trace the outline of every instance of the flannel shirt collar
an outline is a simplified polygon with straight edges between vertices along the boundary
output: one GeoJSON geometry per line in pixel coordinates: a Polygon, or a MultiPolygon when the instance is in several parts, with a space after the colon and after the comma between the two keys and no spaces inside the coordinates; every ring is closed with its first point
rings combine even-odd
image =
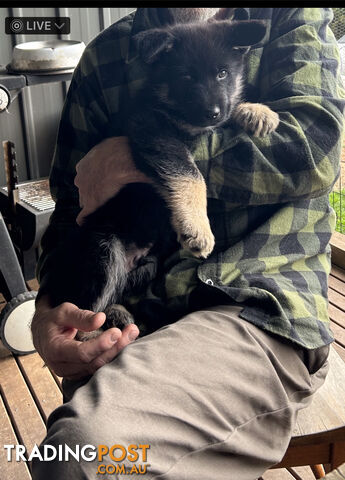
{"type": "MultiPolygon", "coordinates": [[[[152,28],[156,28],[160,27],[164,25],[164,18],[165,18],[163,14],[164,8],[138,8],[135,13],[133,21],[132,31],[131,32],[130,43],[126,60],[126,64],[132,62],[137,56],[137,51],[133,40],[133,36],[141,31],[152,28]]],[[[242,7],[238,7],[235,11],[233,19],[236,20],[248,20],[250,17],[250,13],[249,8],[242,7]]]]}

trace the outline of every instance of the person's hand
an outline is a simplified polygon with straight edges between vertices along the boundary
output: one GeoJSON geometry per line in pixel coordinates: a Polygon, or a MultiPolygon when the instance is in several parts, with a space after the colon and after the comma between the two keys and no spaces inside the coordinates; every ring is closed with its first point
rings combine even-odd
{"type": "Polygon", "coordinates": [[[136,169],[132,157],[130,148],[127,137],[112,137],[106,139],[91,149],[79,162],[76,166],[77,174],[74,181],[79,190],[79,202],[82,209],[76,220],[80,226],[83,222],[84,217],[93,212],[107,201],[118,193],[126,184],[138,182],[149,183],[152,181],[142,173],[136,169]]]}
{"type": "Polygon", "coordinates": [[[37,302],[36,309],[31,326],[34,346],[47,365],[58,375],[71,379],[76,379],[91,375],[99,368],[108,363],[127,345],[136,339],[139,333],[137,326],[133,324],[125,327],[123,331],[116,328],[110,328],[97,337],[83,342],[77,341],[75,337],[78,330],[91,331],[98,329],[105,322],[105,314],[80,309],[72,303],[64,303],[54,308],[50,306],[48,297],[44,296],[37,302]]]}

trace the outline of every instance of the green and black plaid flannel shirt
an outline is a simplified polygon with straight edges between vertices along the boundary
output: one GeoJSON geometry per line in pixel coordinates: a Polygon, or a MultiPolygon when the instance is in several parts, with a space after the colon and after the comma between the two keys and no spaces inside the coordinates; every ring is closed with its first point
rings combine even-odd
{"type": "MultiPolygon", "coordinates": [[[[340,82],[338,49],[333,35],[328,25],[332,18],[331,9],[307,8],[238,8],[235,15],[237,19],[256,18],[267,22],[267,33],[263,41],[248,53],[247,81],[250,100],[264,103],[280,114],[280,124],[276,132],[262,139],[231,127],[219,128],[215,133],[196,138],[191,146],[196,162],[206,181],[208,189],[208,213],[216,240],[216,251],[205,261],[196,259],[182,249],[166,260],[161,274],[140,298],[129,298],[126,302],[135,314],[145,309],[146,304],[163,305],[177,318],[190,311],[207,305],[234,302],[244,306],[240,317],[264,329],[310,349],[332,342],[327,309],[327,291],[330,257],[329,241],[335,222],[335,215],[329,204],[328,195],[338,175],[343,125],[344,93],[340,82]]],[[[141,30],[160,25],[157,9],[138,10],[105,30],[89,44],[74,74],[63,111],[51,176],[51,189],[56,202],[56,208],[42,242],[43,250],[38,269],[43,292],[46,260],[58,243],[64,239],[79,210],[77,190],[74,185],[75,165],[92,147],[106,137],[123,135],[128,101],[145,79],[146,69],[136,54],[131,36],[141,30]]]]}

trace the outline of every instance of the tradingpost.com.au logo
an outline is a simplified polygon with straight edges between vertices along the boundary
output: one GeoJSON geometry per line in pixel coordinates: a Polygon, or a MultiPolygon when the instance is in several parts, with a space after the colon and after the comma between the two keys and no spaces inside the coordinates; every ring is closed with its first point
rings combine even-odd
{"type": "Polygon", "coordinates": [[[79,462],[84,461],[88,462],[99,461],[95,467],[97,475],[120,475],[118,474],[127,475],[145,475],[151,465],[147,463],[148,457],[149,444],[131,444],[127,446],[116,444],[109,446],[101,444],[99,445],[76,445],[72,448],[66,444],[58,445],[58,447],[49,444],[43,445],[40,450],[36,443],[29,453],[24,445],[7,444],[3,446],[8,462],[29,462],[35,459],[46,462],[53,461],[69,462],[72,458],[79,462]]]}

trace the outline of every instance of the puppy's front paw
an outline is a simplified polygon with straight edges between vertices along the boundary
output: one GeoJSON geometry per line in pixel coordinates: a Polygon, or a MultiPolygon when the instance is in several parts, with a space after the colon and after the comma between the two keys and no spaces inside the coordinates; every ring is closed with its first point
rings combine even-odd
{"type": "Polygon", "coordinates": [[[104,332],[104,330],[114,327],[116,327],[122,330],[125,326],[134,323],[134,319],[132,315],[122,305],[116,304],[111,304],[105,308],[104,312],[106,315],[106,320],[102,327],[96,330],[89,332],[85,332],[80,330],[77,332],[76,339],[83,342],[91,339],[96,338],[104,332]]]}
{"type": "Polygon", "coordinates": [[[132,315],[128,312],[126,308],[119,304],[111,304],[106,307],[104,311],[106,315],[106,320],[103,326],[103,329],[107,329],[109,328],[116,327],[122,330],[125,326],[134,323],[134,319],[132,315]]]}
{"type": "Polygon", "coordinates": [[[279,121],[279,115],[268,107],[259,103],[241,103],[236,109],[234,116],[235,121],[247,131],[252,132],[254,136],[261,137],[271,133],[278,127],[279,121]]]}
{"type": "Polygon", "coordinates": [[[211,230],[208,218],[204,219],[183,219],[173,218],[172,221],[173,226],[177,234],[179,242],[183,248],[189,250],[195,257],[206,258],[213,250],[215,242],[213,234],[211,230]]]}
{"type": "Polygon", "coordinates": [[[103,333],[104,330],[100,328],[100,329],[95,330],[90,332],[86,332],[79,330],[78,331],[76,336],[76,340],[78,340],[82,342],[95,338],[96,338],[103,333]]]}

